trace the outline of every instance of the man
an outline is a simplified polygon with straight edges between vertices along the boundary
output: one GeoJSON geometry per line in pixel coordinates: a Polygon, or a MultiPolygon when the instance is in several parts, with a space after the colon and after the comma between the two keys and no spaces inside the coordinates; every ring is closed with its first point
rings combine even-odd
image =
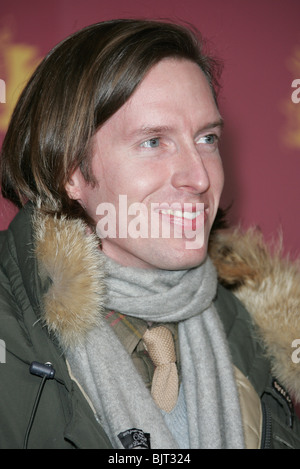
{"type": "Polygon", "coordinates": [[[119,20],[91,25],[62,42],[41,63],[26,87],[15,110],[2,150],[2,188],[4,195],[23,207],[1,240],[1,338],[5,344],[6,360],[1,366],[0,445],[4,448],[169,448],[300,448],[300,427],[290,398],[299,399],[299,370],[292,358],[292,341],[297,338],[299,295],[299,271],[275,253],[273,257],[255,232],[223,234],[215,229],[220,220],[219,202],[223,185],[223,171],[218,146],[224,124],[217,105],[216,63],[205,54],[193,33],[179,26],[153,21],[119,20]]]}

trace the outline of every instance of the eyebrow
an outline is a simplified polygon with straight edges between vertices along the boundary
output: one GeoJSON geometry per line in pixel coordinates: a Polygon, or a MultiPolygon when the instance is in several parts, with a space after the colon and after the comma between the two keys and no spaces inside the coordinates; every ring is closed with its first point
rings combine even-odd
{"type": "Polygon", "coordinates": [[[171,128],[167,126],[144,126],[136,129],[131,132],[128,136],[129,138],[133,137],[137,135],[146,136],[156,135],[160,135],[171,130],[171,128]]]}
{"type": "Polygon", "coordinates": [[[216,128],[220,128],[221,130],[222,131],[224,127],[224,122],[223,118],[221,118],[217,120],[212,122],[209,122],[197,130],[196,135],[203,133],[202,132],[214,130],[212,129],[216,128]]]}
{"type": "Polygon", "coordinates": [[[221,118],[216,121],[208,124],[200,128],[202,129],[198,130],[201,132],[202,131],[208,130],[216,127],[220,127],[222,130],[224,127],[224,122],[223,118],[221,118]]]}

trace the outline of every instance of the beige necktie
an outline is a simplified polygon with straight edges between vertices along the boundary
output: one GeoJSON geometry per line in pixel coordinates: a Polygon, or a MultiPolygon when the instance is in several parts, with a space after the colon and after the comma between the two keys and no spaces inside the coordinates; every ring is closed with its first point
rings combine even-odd
{"type": "Polygon", "coordinates": [[[172,335],[169,329],[163,326],[158,326],[147,330],[143,337],[143,340],[149,354],[156,368],[155,369],[152,382],[151,393],[153,398],[158,406],[167,412],[170,412],[176,404],[178,396],[178,376],[176,364],[176,357],[174,343],[172,335]]]}

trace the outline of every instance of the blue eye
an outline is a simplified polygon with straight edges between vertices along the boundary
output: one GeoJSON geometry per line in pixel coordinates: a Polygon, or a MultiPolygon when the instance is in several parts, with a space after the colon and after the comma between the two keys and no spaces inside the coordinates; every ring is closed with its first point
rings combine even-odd
{"type": "Polygon", "coordinates": [[[158,138],[152,138],[142,143],[141,146],[145,148],[154,148],[158,147],[160,143],[160,139],[158,138]]]}
{"type": "Polygon", "coordinates": [[[200,138],[197,143],[203,143],[210,144],[215,144],[217,140],[217,136],[213,134],[210,134],[200,138]]]}

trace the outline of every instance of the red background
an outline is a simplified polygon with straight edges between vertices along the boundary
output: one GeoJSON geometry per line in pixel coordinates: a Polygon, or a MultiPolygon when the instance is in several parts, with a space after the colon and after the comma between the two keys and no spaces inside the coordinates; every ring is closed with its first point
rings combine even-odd
{"type": "MultiPolygon", "coordinates": [[[[225,132],[222,149],[226,180],[222,203],[223,207],[232,203],[230,221],[247,226],[258,225],[268,240],[282,229],[284,248],[294,257],[299,257],[299,225],[300,123],[300,105],[292,102],[292,81],[300,77],[300,0],[88,0],[0,0],[0,79],[5,80],[8,89],[20,80],[17,89],[23,86],[24,78],[34,59],[43,57],[56,43],[80,28],[95,22],[116,18],[137,17],[163,19],[193,23],[210,42],[217,55],[224,63],[220,108],[225,121],[225,132]],[[14,73],[12,77],[9,66],[11,60],[14,64],[14,73]],[[14,56],[14,44],[18,49],[18,56],[14,56]],[[29,50],[34,56],[25,60],[29,50]],[[20,57],[24,53],[24,64],[20,57]]],[[[6,228],[16,212],[14,208],[0,197],[0,230],[6,228]]],[[[0,117],[11,103],[7,92],[7,103],[0,103],[0,117]]],[[[3,128],[0,132],[0,144],[5,132],[3,128]]],[[[10,90],[11,95],[15,96],[16,91],[10,90]]]]}
{"type": "MultiPolygon", "coordinates": [[[[223,198],[223,206],[233,202],[230,218],[233,223],[241,222],[244,226],[258,225],[268,239],[282,229],[285,249],[294,257],[299,255],[299,187],[300,153],[300,105],[292,102],[292,81],[300,76],[300,0],[184,0],[64,0],[54,0],[50,2],[37,0],[0,0],[0,72],[0,78],[4,79],[8,89],[10,78],[8,68],[9,53],[1,31],[10,31],[10,44],[35,48],[36,54],[40,58],[58,42],[81,27],[101,20],[130,17],[165,18],[175,21],[191,22],[209,39],[212,47],[224,62],[220,108],[225,121],[225,136],[221,145],[226,177],[226,183],[223,198]]],[[[16,211],[0,197],[0,229],[5,229],[16,211]]],[[[9,104],[0,102],[0,115],[9,104]]]]}

